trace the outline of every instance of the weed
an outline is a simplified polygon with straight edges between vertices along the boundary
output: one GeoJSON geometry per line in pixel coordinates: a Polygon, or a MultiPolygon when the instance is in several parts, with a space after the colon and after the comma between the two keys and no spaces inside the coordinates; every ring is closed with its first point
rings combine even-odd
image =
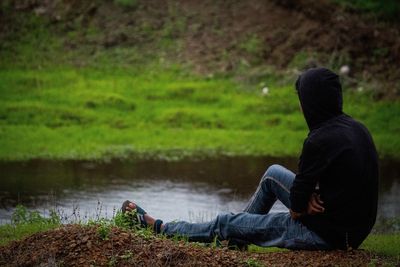
{"type": "Polygon", "coordinates": [[[373,267],[377,266],[378,260],[376,259],[370,259],[372,260],[368,263],[368,267],[373,267]]]}
{"type": "Polygon", "coordinates": [[[127,250],[124,254],[120,256],[120,258],[125,260],[130,259],[133,257],[133,252],[129,250],[127,250]]]}
{"type": "Polygon", "coordinates": [[[111,231],[112,231],[112,225],[108,220],[104,219],[100,219],[100,220],[96,222],[96,225],[98,225],[97,232],[101,240],[109,240],[109,236],[111,231]]]}
{"type": "Polygon", "coordinates": [[[134,230],[137,235],[145,239],[146,240],[147,240],[151,239],[155,237],[154,234],[153,230],[150,228],[138,228],[134,230]]]}
{"type": "MultiPolygon", "coordinates": [[[[262,53],[264,48],[264,44],[261,38],[256,35],[257,34],[253,34],[248,36],[238,44],[239,48],[243,51],[249,56],[251,61],[251,65],[257,65],[261,63],[262,61],[262,53]]],[[[247,65],[247,63],[244,64],[247,65]]]]}
{"type": "Polygon", "coordinates": [[[263,264],[254,259],[250,258],[244,261],[245,266],[254,267],[260,267],[264,266],[263,264]]]}
{"type": "Polygon", "coordinates": [[[176,234],[172,236],[171,235],[170,239],[175,242],[185,242],[185,243],[189,242],[189,238],[188,237],[183,235],[176,234]]]}
{"type": "Polygon", "coordinates": [[[260,56],[261,51],[262,51],[263,44],[262,40],[256,35],[254,34],[249,36],[239,44],[239,48],[252,55],[255,55],[260,56]]]}
{"type": "Polygon", "coordinates": [[[135,231],[135,234],[139,235],[147,239],[152,237],[153,233],[151,229],[146,228],[142,228],[138,219],[136,215],[136,210],[132,210],[132,211],[124,213],[117,211],[114,215],[112,219],[106,219],[101,217],[97,217],[97,215],[95,219],[90,219],[83,225],[92,226],[97,226],[97,231],[98,235],[101,240],[109,240],[110,235],[113,227],[118,227],[123,229],[135,231]]]}
{"type": "Polygon", "coordinates": [[[179,7],[177,3],[172,2],[168,2],[168,13],[169,15],[167,20],[163,26],[163,37],[166,39],[174,39],[174,38],[179,36],[186,31],[187,25],[187,20],[186,16],[180,14],[179,11],[179,7]]]}
{"type": "Polygon", "coordinates": [[[125,213],[120,212],[122,211],[116,211],[118,212],[114,215],[113,219],[115,226],[125,229],[129,229],[132,223],[127,214],[125,213]]]}
{"type": "Polygon", "coordinates": [[[12,224],[18,225],[21,224],[51,224],[56,225],[61,223],[61,220],[58,214],[53,210],[50,211],[50,217],[46,218],[40,215],[38,211],[29,211],[26,207],[21,205],[17,205],[12,215],[11,220],[12,224]]]}
{"type": "Polygon", "coordinates": [[[17,240],[37,232],[39,232],[55,228],[61,225],[61,220],[59,216],[56,212],[50,210],[50,217],[44,217],[36,211],[30,211],[25,207],[19,204],[14,211],[12,215],[12,219],[11,224],[0,225],[0,245],[4,245],[13,240],[17,240]]]}
{"type": "Polygon", "coordinates": [[[11,218],[12,223],[17,224],[24,223],[28,223],[30,220],[30,213],[25,207],[21,205],[17,205],[12,215],[12,220],[11,218]]]}
{"type": "Polygon", "coordinates": [[[118,262],[117,258],[113,256],[112,256],[109,261],[108,264],[108,266],[116,266],[116,265],[118,262]]]}

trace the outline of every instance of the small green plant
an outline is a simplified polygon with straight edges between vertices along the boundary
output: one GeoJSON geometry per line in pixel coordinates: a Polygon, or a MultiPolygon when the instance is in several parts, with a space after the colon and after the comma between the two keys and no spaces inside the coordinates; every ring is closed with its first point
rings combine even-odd
{"type": "Polygon", "coordinates": [[[377,266],[378,260],[376,259],[370,259],[372,260],[368,263],[368,267],[373,267],[377,266]]]}
{"type": "Polygon", "coordinates": [[[139,228],[135,230],[135,234],[145,239],[145,240],[149,240],[155,237],[154,234],[154,233],[151,228],[139,228]]]}
{"type": "Polygon", "coordinates": [[[262,55],[264,47],[264,44],[262,39],[255,34],[251,34],[253,35],[250,35],[240,43],[239,44],[239,48],[250,56],[250,63],[251,63],[255,65],[260,64],[262,60],[262,55]]]}
{"type": "Polygon", "coordinates": [[[29,213],[25,206],[19,205],[17,205],[12,215],[12,216],[11,220],[13,224],[18,224],[22,223],[27,222],[29,221],[28,216],[29,218],[29,213]]]}
{"type": "Polygon", "coordinates": [[[115,215],[113,219],[115,226],[125,229],[129,229],[131,224],[131,220],[130,222],[128,215],[125,213],[120,212],[122,211],[118,211],[115,215]]]}
{"type": "Polygon", "coordinates": [[[97,223],[98,227],[97,232],[101,240],[102,238],[103,242],[104,240],[108,240],[109,238],[110,233],[112,229],[112,225],[109,220],[104,219],[100,219],[97,223]]]}
{"type": "Polygon", "coordinates": [[[137,213],[136,209],[129,212],[122,213],[121,211],[118,211],[112,219],[98,218],[94,220],[89,220],[86,225],[91,226],[98,226],[97,232],[101,240],[108,240],[110,234],[113,227],[119,227],[125,229],[134,230],[136,234],[146,238],[153,236],[153,232],[148,228],[142,228],[139,221],[137,217],[137,213]]]}
{"type": "Polygon", "coordinates": [[[189,240],[187,236],[179,235],[180,234],[176,234],[172,236],[171,239],[172,241],[177,242],[181,242],[181,241],[185,242],[189,242],[189,240]]]}
{"type": "Polygon", "coordinates": [[[212,243],[210,243],[210,247],[213,248],[219,248],[225,246],[229,246],[227,245],[228,243],[224,241],[220,241],[218,238],[218,236],[215,236],[212,243]]]}
{"type": "Polygon", "coordinates": [[[25,206],[21,205],[17,205],[12,215],[11,219],[12,223],[16,225],[21,224],[33,224],[37,223],[46,224],[58,224],[62,223],[60,218],[56,212],[52,210],[50,212],[50,217],[46,218],[40,215],[41,214],[37,211],[28,211],[28,210],[25,206]]]}
{"type": "Polygon", "coordinates": [[[133,252],[129,250],[127,250],[124,254],[119,257],[124,260],[125,260],[129,259],[133,257],[133,252]]]}
{"type": "Polygon", "coordinates": [[[254,259],[250,258],[245,261],[244,262],[245,266],[254,267],[260,267],[264,266],[263,264],[254,259]]]}
{"type": "Polygon", "coordinates": [[[117,262],[117,258],[113,256],[112,256],[109,261],[108,264],[108,266],[116,266],[117,262]]]}
{"type": "Polygon", "coordinates": [[[263,42],[261,38],[254,34],[249,36],[239,44],[239,48],[243,50],[251,55],[260,56],[263,48],[263,42]]]}

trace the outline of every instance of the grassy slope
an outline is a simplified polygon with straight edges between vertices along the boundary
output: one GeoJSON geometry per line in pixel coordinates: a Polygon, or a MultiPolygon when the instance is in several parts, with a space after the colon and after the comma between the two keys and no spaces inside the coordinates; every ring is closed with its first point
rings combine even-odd
{"type": "MultiPolygon", "coordinates": [[[[141,47],[118,47],[96,50],[95,54],[89,54],[87,46],[73,50],[64,50],[62,37],[51,32],[44,21],[38,17],[25,15],[17,18],[22,30],[16,31],[14,36],[2,43],[0,67],[0,160],[23,160],[35,158],[54,159],[100,159],[130,156],[172,158],[191,156],[252,155],[297,156],[307,132],[306,124],[299,110],[297,97],[293,89],[294,75],[283,78],[273,71],[264,68],[251,78],[252,68],[246,67],[231,75],[206,77],[193,74],[187,66],[178,65],[167,55],[174,49],[179,49],[179,42],[166,38],[159,39],[151,51],[141,47]],[[270,93],[266,96],[261,95],[261,89],[268,85],[270,93]],[[247,77],[238,81],[237,76],[247,77]]],[[[345,111],[365,123],[372,132],[381,155],[400,157],[400,140],[398,136],[400,121],[400,102],[387,100],[375,102],[368,90],[356,92],[347,88],[345,92],[345,111]]],[[[75,34],[69,34],[67,38],[74,38],[75,34]]]]}
{"type": "MultiPolygon", "coordinates": [[[[307,131],[304,121],[298,107],[296,96],[291,86],[280,87],[272,85],[268,96],[262,96],[257,90],[248,90],[243,86],[225,78],[216,78],[207,80],[184,74],[179,68],[163,68],[155,66],[140,71],[134,70],[94,70],[88,68],[77,70],[71,68],[32,70],[0,70],[0,89],[2,97],[0,101],[0,137],[0,158],[10,160],[36,158],[100,159],[109,156],[126,156],[132,154],[139,154],[172,156],[176,154],[189,155],[210,154],[297,155],[307,131]]],[[[347,92],[346,97],[346,111],[365,123],[371,130],[381,153],[397,157],[400,146],[398,135],[400,103],[379,102],[374,104],[366,95],[347,92]]]]}

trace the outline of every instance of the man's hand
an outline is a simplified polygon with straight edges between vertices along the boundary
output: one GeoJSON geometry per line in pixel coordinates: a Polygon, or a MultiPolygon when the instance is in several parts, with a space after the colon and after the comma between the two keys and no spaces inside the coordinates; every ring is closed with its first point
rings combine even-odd
{"type": "Polygon", "coordinates": [[[308,204],[307,210],[307,214],[309,215],[313,215],[324,212],[323,202],[320,198],[320,195],[313,193],[310,197],[308,204]]]}
{"type": "Polygon", "coordinates": [[[299,219],[303,214],[301,213],[295,212],[290,209],[290,214],[292,219],[295,220],[299,219]]]}
{"type": "Polygon", "coordinates": [[[323,202],[320,198],[320,195],[313,193],[310,197],[308,204],[307,211],[308,212],[304,213],[295,212],[290,209],[290,214],[293,220],[297,220],[298,219],[302,216],[306,214],[311,215],[313,215],[324,212],[323,202]]]}

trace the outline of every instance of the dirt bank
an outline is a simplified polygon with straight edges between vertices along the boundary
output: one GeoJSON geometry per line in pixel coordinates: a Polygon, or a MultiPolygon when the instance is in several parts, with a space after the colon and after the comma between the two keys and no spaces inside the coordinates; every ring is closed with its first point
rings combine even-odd
{"type": "Polygon", "coordinates": [[[35,234],[20,241],[13,242],[7,246],[0,247],[0,266],[7,266],[257,266],[261,264],[268,266],[364,266],[372,262],[379,266],[384,264],[385,260],[361,250],[346,252],[342,251],[324,252],[295,251],[268,253],[262,254],[229,250],[225,248],[206,248],[199,245],[151,237],[146,237],[116,228],[109,232],[106,240],[100,237],[98,228],[94,226],[69,225],[57,229],[35,234]]]}

